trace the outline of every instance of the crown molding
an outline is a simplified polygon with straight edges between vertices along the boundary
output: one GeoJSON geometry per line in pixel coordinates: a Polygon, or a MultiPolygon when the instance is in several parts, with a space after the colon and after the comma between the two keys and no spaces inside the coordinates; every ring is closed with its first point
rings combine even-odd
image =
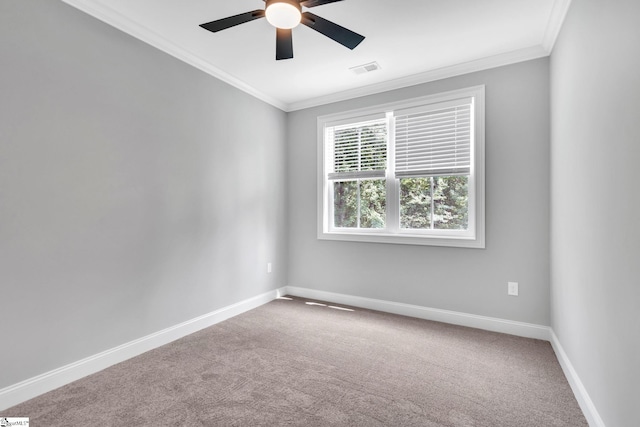
{"type": "Polygon", "coordinates": [[[187,49],[172,42],[155,32],[143,26],[95,0],[60,0],[63,2],[85,13],[170,55],[230,85],[282,110],[286,110],[286,103],[269,96],[207,62],[187,49]]]}
{"type": "Polygon", "coordinates": [[[572,0],[555,0],[548,22],[544,37],[541,44],[464,63],[428,71],[392,80],[291,103],[287,103],[268,95],[261,91],[214,66],[182,46],[177,45],[159,34],[133,21],[97,0],[61,0],[61,1],[142,41],[254,97],[286,112],[294,111],[379,93],[498,67],[543,57],[550,55],[565,19],[572,0]]]}
{"type": "Polygon", "coordinates": [[[547,52],[551,53],[558,37],[571,4],[571,0],[556,0],[549,18],[545,34],[543,39],[542,46],[547,52]]]}
{"type": "Polygon", "coordinates": [[[475,72],[548,56],[550,55],[558,37],[571,4],[571,0],[555,0],[549,18],[543,39],[541,44],[489,57],[481,58],[477,60],[425,72],[389,81],[301,101],[288,104],[285,110],[289,112],[346,100],[416,85],[475,72]]]}
{"type": "Polygon", "coordinates": [[[298,102],[288,104],[286,111],[294,111],[346,100],[412,86],[475,72],[548,56],[550,54],[540,46],[534,46],[493,56],[481,58],[477,60],[437,69],[375,84],[331,94],[298,102]]]}

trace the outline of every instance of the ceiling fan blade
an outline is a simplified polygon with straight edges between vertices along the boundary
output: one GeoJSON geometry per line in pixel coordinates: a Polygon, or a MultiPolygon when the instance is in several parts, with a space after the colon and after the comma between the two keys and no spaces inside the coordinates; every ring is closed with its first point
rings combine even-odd
{"type": "Polygon", "coordinates": [[[304,0],[306,1],[301,1],[300,4],[305,7],[310,8],[330,3],[341,1],[344,1],[342,0],[304,0]]]}
{"type": "Polygon", "coordinates": [[[205,29],[213,32],[217,32],[231,27],[264,17],[265,15],[265,10],[261,9],[240,14],[202,24],[199,26],[205,29]]]}
{"type": "Polygon", "coordinates": [[[292,29],[284,29],[276,28],[276,60],[290,59],[293,58],[292,29]]]}
{"type": "Polygon", "coordinates": [[[301,23],[311,28],[328,37],[350,49],[353,49],[361,43],[365,38],[365,37],[325,19],[309,12],[303,12],[301,23]]]}

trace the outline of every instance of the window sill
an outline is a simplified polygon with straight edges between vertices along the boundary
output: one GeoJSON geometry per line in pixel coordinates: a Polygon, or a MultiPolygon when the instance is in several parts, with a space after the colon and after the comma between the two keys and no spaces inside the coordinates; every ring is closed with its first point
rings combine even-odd
{"type": "Polygon", "coordinates": [[[460,236],[440,236],[428,235],[406,234],[388,234],[365,232],[361,233],[355,232],[321,232],[318,233],[318,240],[329,240],[358,242],[375,243],[417,245],[430,246],[448,247],[469,248],[484,249],[485,245],[484,239],[476,237],[460,236]]]}

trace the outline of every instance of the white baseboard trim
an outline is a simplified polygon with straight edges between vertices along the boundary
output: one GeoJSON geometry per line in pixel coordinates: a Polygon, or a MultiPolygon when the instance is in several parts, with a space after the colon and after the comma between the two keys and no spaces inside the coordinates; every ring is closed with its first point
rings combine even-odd
{"type": "Polygon", "coordinates": [[[547,341],[551,339],[550,328],[545,326],[470,314],[401,303],[367,298],[290,286],[285,286],[284,291],[290,295],[305,298],[328,301],[336,303],[418,318],[480,329],[547,341]]]}
{"type": "Polygon", "coordinates": [[[291,286],[286,286],[283,290],[283,294],[316,300],[327,301],[335,303],[413,317],[475,328],[542,340],[549,341],[553,348],[566,377],[590,427],[606,427],[597,410],[552,328],[545,326],[469,314],[381,300],[367,298],[291,286]]]}
{"type": "Polygon", "coordinates": [[[590,427],[606,427],[597,410],[553,330],[549,327],[521,322],[406,304],[291,286],[286,286],[231,305],[100,353],[18,383],[0,390],[0,410],[4,410],[20,403],[141,354],[260,306],[284,295],[320,300],[396,314],[419,318],[542,340],[550,341],[555,353],[590,427]]]}
{"type": "Polygon", "coordinates": [[[590,427],[606,427],[595,406],[573,366],[563,348],[558,338],[553,330],[551,330],[551,344],[567,379],[590,427]]]}
{"type": "Polygon", "coordinates": [[[25,401],[126,360],[151,350],[255,308],[271,301],[284,294],[284,287],[239,302],[138,339],[81,360],[34,377],[0,390],[0,410],[4,410],[25,401]]]}

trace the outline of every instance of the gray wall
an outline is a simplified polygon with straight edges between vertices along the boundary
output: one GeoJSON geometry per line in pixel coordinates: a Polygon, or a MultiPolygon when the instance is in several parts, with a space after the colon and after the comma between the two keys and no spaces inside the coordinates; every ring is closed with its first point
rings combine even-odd
{"type": "Polygon", "coordinates": [[[0,311],[0,388],[28,378],[286,284],[286,114],[60,2],[48,0],[0,1],[0,311]],[[266,262],[274,262],[273,274],[266,274],[266,262]]]}
{"type": "Polygon", "coordinates": [[[288,285],[502,318],[545,325],[549,323],[549,63],[545,58],[366,97],[290,113],[288,122],[290,250],[288,285]],[[317,160],[316,116],[482,84],[486,85],[486,250],[316,240],[316,200],[317,160]],[[519,281],[520,297],[507,297],[507,281],[519,281]]]}
{"type": "Polygon", "coordinates": [[[636,426],[640,351],[640,263],[639,197],[640,132],[639,127],[640,61],[634,51],[640,32],[634,18],[640,15],[640,5],[634,0],[618,1],[574,0],[551,61],[542,59],[296,112],[288,115],[59,2],[47,0],[0,1],[0,221],[0,340],[7,351],[0,352],[0,388],[4,387],[285,284],[541,324],[551,324],[607,426],[636,426]],[[321,241],[316,239],[316,116],[485,83],[487,92],[487,246],[486,250],[321,241]],[[520,281],[520,297],[506,296],[506,281],[520,281]],[[273,261],[275,271],[268,276],[264,265],[273,261]],[[549,103],[551,107],[551,162],[549,143],[549,103]]]}
{"type": "Polygon", "coordinates": [[[640,57],[637,52],[640,41],[640,1],[574,0],[551,58],[552,116],[551,220],[552,228],[551,252],[552,272],[552,326],[606,425],[613,427],[632,427],[640,425],[638,412],[640,376],[640,225],[638,218],[640,211],[639,185],[640,179],[640,57]]]}

